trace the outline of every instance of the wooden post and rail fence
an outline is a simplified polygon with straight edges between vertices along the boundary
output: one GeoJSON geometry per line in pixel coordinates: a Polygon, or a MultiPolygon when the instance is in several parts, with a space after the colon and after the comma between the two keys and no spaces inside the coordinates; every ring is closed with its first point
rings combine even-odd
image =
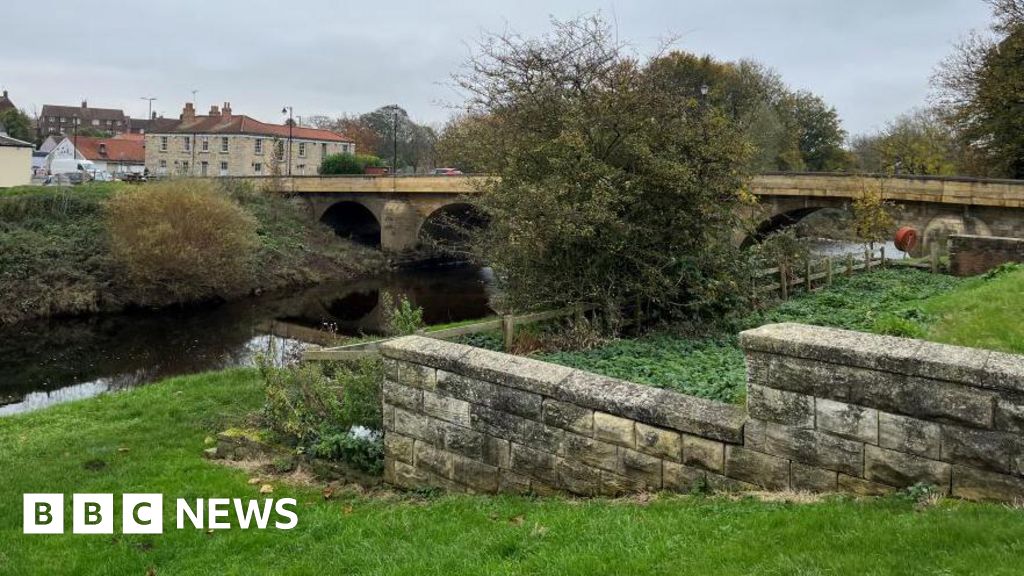
{"type": "MultiPolygon", "coordinates": [[[[751,294],[756,298],[767,293],[776,293],[784,301],[799,290],[807,292],[831,286],[836,275],[848,276],[858,271],[868,271],[887,263],[884,247],[877,250],[866,249],[862,256],[826,257],[805,260],[799,265],[780,261],[775,267],[758,270],[751,276],[751,294]]],[[[514,345],[517,327],[571,316],[580,319],[588,312],[599,308],[593,305],[578,305],[560,309],[516,315],[510,314],[469,324],[435,330],[425,329],[418,331],[420,335],[445,340],[473,334],[500,331],[505,351],[514,345]]],[[[302,359],[309,361],[351,361],[379,355],[379,345],[389,338],[347,345],[307,350],[302,359]]]]}

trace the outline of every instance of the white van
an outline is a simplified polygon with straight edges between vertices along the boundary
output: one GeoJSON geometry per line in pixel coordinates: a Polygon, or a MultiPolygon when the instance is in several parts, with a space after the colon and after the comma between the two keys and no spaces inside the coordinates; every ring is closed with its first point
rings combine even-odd
{"type": "Polygon", "coordinates": [[[50,174],[55,175],[74,173],[84,173],[90,177],[97,173],[98,169],[95,164],[91,161],[83,159],[69,159],[53,159],[50,166],[50,174]]]}

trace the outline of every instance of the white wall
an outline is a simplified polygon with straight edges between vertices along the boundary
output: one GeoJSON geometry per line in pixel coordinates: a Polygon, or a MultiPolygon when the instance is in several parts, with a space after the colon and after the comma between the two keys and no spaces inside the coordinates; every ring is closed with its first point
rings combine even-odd
{"type": "Polygon", "coordinates": [[[22,147],[0,146],[0,188],[27,185],[31,183],[32,147],[22,147]]]}

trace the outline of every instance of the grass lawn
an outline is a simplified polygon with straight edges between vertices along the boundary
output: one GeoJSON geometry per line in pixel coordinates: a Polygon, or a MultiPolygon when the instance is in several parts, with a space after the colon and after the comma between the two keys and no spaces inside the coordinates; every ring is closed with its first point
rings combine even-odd
{"type": "Polygon", "coordinates": [[[710,334],[658,332],[639,338],[617,340],[588,351],[539,354],[542,359],[633,381],[678,390],[685,393],[728,402],[743,403],[745,391],[745,364],[736,335],[741,330],[775,322],[797,322],[871,332],[921,338],[958,345],[1024,353],[1024,267],[1005,269],[996,274],[966,280],[909,269],[894,268],[837,279],[832,288],[808,294],[804,293],[766,310],[749,314],[729,329],[710,334]]]}
{"type": "Polygon", "coordinates": [[[925,315],[924,327],[927,339],[935,341],[996,350],[1020,354],[1024,354],[1024,266],[999,272],[991,277],[979,277],[967,281],[955,291],[931,298],[922,304],[925,315]]]}
{"type": "Polygon", "coordinates": [[[297,497],[299,526],[291,531],[173,529],[173,497],[259,497],[245,473],[200,458],[206,436],[227,427],[260,405],[263,392],[256,372],[243,370],[174,379],[133,391],[90,399],[0,421],[0,574],[196,575],[201,574],[667,574],[1017,574],[1024,549],[1024,513],[1007,507],[948,501],[923,508],[901,497],[862,501],[838,498],[812,504],[770,503],[719,497],[663,496],[649,502],[470,496],[342,496],[326,502],[316,488],[275,484],[274,497],[297,497]],[[165,496],[165,534],[152,536],[122,535],[115,520],[115,535],[21,535],[21,495],[26,492],[60,492],[69,500],[73,492],[162,492],[165,496]]]}

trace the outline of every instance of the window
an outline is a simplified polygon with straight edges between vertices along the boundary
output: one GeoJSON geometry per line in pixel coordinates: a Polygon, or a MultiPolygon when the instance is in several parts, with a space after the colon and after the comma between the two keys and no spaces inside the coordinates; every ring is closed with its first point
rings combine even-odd
{"type": "Polygon", "coordinates": [[[297,171],[299,175],[305,175],[305,171],[306,165],[304,164],[298,164],[296,167],[297,171]]]}
{"type": "Polygon", "coordinates": [[[262,164],[260,163],[253,163],[253,170],[255,174],[261,174],[262,172],[262,164]]]}
{"type": "Polygon", "coordinates": [[[256,138],[255,141],[254,148],[254,152],[257,154],[262,154],[263,152],[263,142],[262,138],[256,138]]]}
{"type": "Polygon", "coordinates": [[[299,157],[305,157],[306,153],[306,143],[301,141],[298,145],[298,153],[299,157]]]}
{"type": "Polygon", "coordinates": [[[64,117],[60,117],[59,121],[61,122],[59,123],[64,123],[66,122],[66,118],[64,117]]]}
{"type": "Polygon", "coordinates": [[[107,120],[106,123],[107,126],[112,126],[112,124],[113,124],[111,120],[107,120]]]}
{"type": "Polygon", "coordinates": [[[221,152],[223,153],[227,153],[229,148],[229,141],[228,137],[222,137],[221,140],[221,152]]]}
{"type": "MultiPolygon", "coordinates": [[[[49,117],[49,122],[51,122],[52,123],[57,121],[57,118],[52,116],[49,117]]],[[[63,122],[63,118],[61,118],[62,123],[63,122]]]]}
{"type": "Polygon", "coordinates": [[[186,136],[184,137],[183,146],[183,150],[187,152],[191,150],[191,138],[190,136],[186,136]]]}
{"type": "Polygon", "coordinates": [[[160,139],[160,151],[165,152],[168,150],[168,137],[166,136],[161,136],[160,139]]]}
{"type": "Polygon", "coordinates": [[[92,125],[95,126],[99,126],[100,124],[100,120],[96,119],[93,119],[92,121],[92,125]]]}
{"type": "Polygon", "coordinates": [[[275,142],[276,146],[276,153],[279,157],[283,158],[284,156],[284,142],[279,140],[275,142]]]}
{"type": "Polygon", "coordinates": [[[183,161],[181,165],[181,173],[184,174],[188,174],[189,172],[189,162],[187,161],[183,161]]]}
{"type": "Polygon", "coordinates": [[[120,127],[122,123],[120,120],[116,120],[118,121],[115,121],[115,125],[119,127],[120,127]]]}
{"type": "Polygon", "coordinates": [[[167,166],[167,160],[160,160],[159,163],[159,167],[162,169],[166,170],[167,166]]]}
{"type": "Polygon", "coordinates": [[[201,161],[201,168],[200,175],[204,177],[208,176],[208,163],[207,161],[203,161],[202,163],[201,161]]]}
{"type": "Polygon", "coordinates": [[[326,143],[322,143],[321,146],[321,157],[326,158],[328,154],[328,150],[327,145],[326,143]]]}
{"type": "Polygon", "coordinates": [[[203,137],[201,141],[201,151],[204,152],[208,152],[209,150],[209,138],[207,137],[203,137]]]}
{"type": "Polygon", "coordinates": [[[223,161],[221,162],[220,163],[220,170],[219,175],[222,176],[227,176],[228,174],[228,162],[224,161],[223,161]]]}

